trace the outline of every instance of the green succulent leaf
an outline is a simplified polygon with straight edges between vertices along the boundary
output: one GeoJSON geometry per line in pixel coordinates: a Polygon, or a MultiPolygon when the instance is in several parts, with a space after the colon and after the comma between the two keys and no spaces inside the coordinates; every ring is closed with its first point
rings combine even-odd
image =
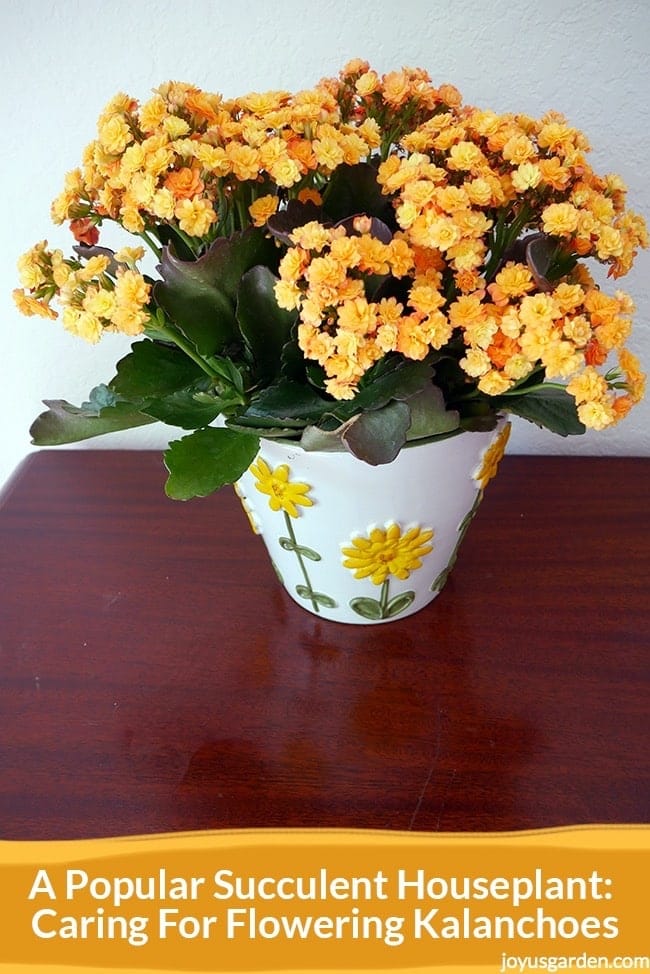
{"type": "Polygon", "coordinates": [[[308,426],[303,430],[300,441],[300,446],[307,451],[332,452],[339,452],[344,450],[342,435],[346,428],[354,422],[354,418],[332,430],[325,430],[312,425],[308,426]]]}
{"type": "Polygon", "coordinates": [[[118,362],[116,375],[109,384],[111,390],[121,396],[132,400],[162,397],[187,387],[204,374],[200,367],[178,348],[147,339],[143,339],[133,344],[130,353],[118,362]]]}
{"type": "Polygon", "coordinates": [[[155,422],[154,418],[141,412],[136,406],[128,402],[117,402],[113,405],[98,407],[97,403],[90,402],[79,408],[63,400],[46,400],[47,411],[39,415],[32,425],[30,431],[33,444],[41,446],[53,446],[80,441],[104,434],[146,425],[155,422]]]}
{"type": "Polygon", "coordinates": [[[411,416],[411,422],[407,436],[408,441],[452,432],[458,428],[460,424],[459,413],[455,410],[447,410],[442,391],[437,387],[428,383],[422,390],[407,400],[411,416]]]}
{"type": "Polygon", "coordinates": [[[514,414],[562,436],[585,434],[586,429],[578,417],[575,400],[564,390],[549,386],[525,394],[523,390],[521,396],[504,396],[499,399],[499,408],[514,414]]]}
{"type": "Polygon", "coordinates": [[[238,293],[236,314],[240,330],[253,357],[255,365],[255,376],[258,381],[265,382],[272,380],[278,373],[284,346],[289,342],[296,317],[296,312],[288,312],[280,308],[275,299],[274,288],[278,278],[265,266],[255,266],[243,275],[238,293]]]}
{"type": "Polygon", "coordinates": [[[191,430],[208,426],[223,410],[237,404],[214,396],[197,394],[191,387],[170,394],[165,397],[151,400],[141,407],[143,412],[169,425],[191,430]]]}
{"type": "Polygon", "coordinates": [[[342,434],[343,441],[351,452],[360,459],[372,465],[378,465],[392,462],[398,454],[404,444],[411,419],[408,405],[403,402],[393,401],[382,408],[362,413],[351,422],[342,434]]]}
{"type": "Polygon", "coordinates": [[[251,464],[259,449],[259,437],[226,429],[209,427],[199,430],[171,443],[164,455],[164,461],[169,473],[165,488],[167,495],[173,499],[184,500],[199,496],[206,496],[219,489],[224,485],[235,482],[251,464]]]}
{"type": "Polygon", "coordinates": [[[364,410],[373,410],[382,408],[392,400],[406,400],[420,392],[430,381],[433,374],[432,366],[425,362],[406,361],[399,359],[386,359],[379,363],[380,368],[376,367],[367,374],[354,399],[336,404],[329,411],[342,421],[364,410]]]}
{"type": "Polygon", "coordinates": [[[392,206],[387,197],[383,195],[377,180],[377,169],[372,165],[365,162],[355,165],[341,165],[332,173],[323,203],[323,212],[336,223],[356,214],[365,214],[379,218],[390,226],[395,226],[392,206]]]}
{"type": "Polygon", "coordinates": [[[154,284],[154,299],[202,355],[213,355],[240,338],[234,310],[242,275],[258,264],[272,264],[275,258],[274,243],[267,238],[262,230],[252,228],[228,237],[218,237],[205,254],[196,260],[181,260],[170,245],[164,248],[158,269],[163,279],[154,284]]]}
{"type": "Polygon", "coordinates": [[[277,426],[281,425],[302,428],[306,422],[317,422],[325,412],[331,411],[332,403],[319,395],[316,390],[292,380],[282,379],[276,383],[262,390],[253,397],[249,406],[236,420],[240,423],[247,423],[248,421],[262,425],[272,421],[271,425],[277,426]]]}
{"type": "Polygon", "coordinates": [[[121,400],[110,387],[104,384],[100,384],[91,390],[88,401],[82,403],[80,409],[89,416],[93,415],[100,416],[101,410],[106,407],[114,405],[121,400]]]}

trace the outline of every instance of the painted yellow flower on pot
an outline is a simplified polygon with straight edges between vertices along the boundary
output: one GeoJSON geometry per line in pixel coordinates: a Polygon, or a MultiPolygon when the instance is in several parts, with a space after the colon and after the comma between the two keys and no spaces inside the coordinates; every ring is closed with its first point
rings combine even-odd
{"type": "Polygon", "coordinates": [[[367,537],[357,537],[352,540],[352,547],[342,548],[344,557],[343,565],[353,571],[357,579],[370,578],[375,585],[382,585],[390,574],[404,581],[411,573],[422,566],[422,557],[433,550],[433,546],[430,542],[434,532],[430,529],[421,529],[417,526],[410,528],[403,535],[399,524],[392,523],[386,529],[376,528],[372,529],[367,537]]]}
{"type": "Polygon", "coordinates": [[[499,464],[504,454],[510,434],[511,424],[507,423],[486,451],[482,459],[481,465],[477,474],[474,475],[479,484],[483,491],[492,478],[493,479],[497,472],[499,464]]]}
{"type": "Polygon", "coordinates": [[[276,511],[282,510],[292,518],[297,518],[299,514],[298,505],[308,507],[312,506],[313,502],[308,495],[311,486],[300,482],[291,483],[289,479],[290,471],[288,464],[282,464],[273,469],[261,457],[249,467],[251,472],[256,479],[255,486],[257,490],[269,497],[268,503],[271,510],[276,511]]]}

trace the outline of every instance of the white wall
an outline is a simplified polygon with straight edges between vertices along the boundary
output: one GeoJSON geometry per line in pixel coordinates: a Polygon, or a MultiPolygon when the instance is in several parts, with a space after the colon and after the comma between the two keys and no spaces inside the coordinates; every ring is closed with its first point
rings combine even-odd
{"type": "MultiPolygon", "coordinates": [[[[23,0],[3,4],[0,19],[2,62],[2,214],[0,218],[0,324],[3,354],[0,387],[0,486],[29,448],[28,428],[44,397],[82,401],[92,386],[111,377],[115,362],[128,349],[128,339],[109,335],[95,348],[67,335],[57,322],[21,317],[9,297],[17,282],[14,262],[21,253],[43,237],[68,251],[71,241],[68,229],[49,224],[49,204],[60,189],[65,172],[79,164],[82,148],[94,137],[96,117],[109,99],[120,89],[144,100],[153,87],[168,79],[188,81],[229,96],[253,90],[309,87],[324,75],[335,74],[350,57],[364,57],[381,72],[407,65],[427,68],[435,83],[454,82],[468,102],[502,111],[523,111],[537,116],[551,107],[561,111],[592,140],[595,169],[618,172],[630,186],[630,206],[650,217],[650,105],[650,4],[645,0],[416,0],[323,0],[319,3],[294,0],[84,0],[23,0]]],[[[511,449],[518,452],[650,455],[650,399],[615,429],[565,441],[522,422],[516,426],[511,449]]],[[[619,283],[637,299],[638,315],[632,347],[650,370],[650,253],[643,252],[633,273],[619,283]]],[[[169,430],[155,426],[88,442],[87,447],[156,446],[165,444],[169,430]]]]}

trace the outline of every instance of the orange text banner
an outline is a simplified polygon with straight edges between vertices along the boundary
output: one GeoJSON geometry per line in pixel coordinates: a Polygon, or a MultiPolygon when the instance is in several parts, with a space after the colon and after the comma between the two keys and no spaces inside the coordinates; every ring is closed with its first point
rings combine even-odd
{"type": "Polygon", "coordinates": [[[0,971],[57,973],[62,971],[217,972],[436,971],[456,970],[511,971],[582,969],[650,969],[646,887],[650,873],[650,826],[588,827],[513,833],[437,834],[327,830],[211,832],[103,840],[0,843],[0,901],[3,905],[0,971]]]}

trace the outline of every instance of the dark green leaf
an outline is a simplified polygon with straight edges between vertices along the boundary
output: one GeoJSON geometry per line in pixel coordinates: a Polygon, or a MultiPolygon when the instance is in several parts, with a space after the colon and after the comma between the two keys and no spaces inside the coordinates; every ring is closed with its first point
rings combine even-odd
{"type": "Polygon", "coordinates": [[[149,424],[155,421],[152,417],[145,415],[129,402],[119,402],[114,405],[102,408],[98,415],[96,406],[90,406],[88,410],[72,405],[64,400],[44,401],[49,408],[34,421],[30,430],[33,444],[43,446],[51,446],[80,441],[104,434],[149,424]]]}
{"type": "Polygon", "coordinates": [[[251,464],[259,450],[259,439],[255,436],[239,433],[226,429],[208,427],[197,431],[170,444],[164,456],[169,475],[165,488],[167,495],[178,500],[185,500],[198,496],[206,496],[228,483],[234,483],[251,464]]]}
{"type": "Polygon", "coordinates": [[[132,351],[117,364],[117,373],[110,383],[110,388],[120,395],[130,399],[158,398],[186,387],[204,374],[198,365],[177,348],[145,339],[132,344],[132,351]]]}
{"type": "Polygon", "coordinates": [[[305,375],[306,363],[302,352],[294,335],[285,345],[282,351],[281,360],[281,373],[284,378],[298,381],[302,381],[305,375]]]}
{"type": "Polygon", "coordinates": [[[411,416],[411,422],[407,436],[408,441],[450,432],[458,428],[459,424],[459,413],[455,410],[447,410],[442,391],[434,385],[427,384],[422,390],[407,400],[411,416]]]}
{"type": "Polygon", "coordinates": [[[283,349],[291,336],[291,331],[296,319],[296,313],[283,310],[278,305],[275,299],[274,289],[277,279],[266,266],[256,266],[247,271],[242,278],[238,293],[236,316],[240,330],[252,354],[255,364],[255,376],[259,382],[268,382],[279,374],[283,349]]]}
{"type": "Polygon", "coordinates": [[[266,227],[273,236],[287,245],[291,246],[291,233],[296,229],[311,221],[321,221],[321,209],[311,201],[302,202],[292,198],[283,210],[278,211],[268,219],[266,227]]]}
{"type": "Polygon", "coordinates": [[[307,426],[303,432],[300,441],[300,446],[307,451],[332,452],[341,452],[344,448],[342,438],[342,434],[347,428],[349,424],[354,423],[354,418],[330,431],[323,430],[314,426],[307,426]]]}
{"type": "Polygon", "coordinates": [[[566,391],[552,387],[548,387],[519,396],[505,396],[498,399],[500,409],[510,412],[562,436],[583,434],[586,429],[578,418],[575,400],[566,391]]]}
{"type": "Polygon", "coordinates": [[[191,388],[172,393],[163,398],[151,400],[142,406],[142,411],[167,424],[189,430],[201,428],[209,425],[221,412],[224,407],[228,405],[224,400],[208,396],[203,399],[197,399],[194,391],[191,388]]]}
{"type": "Polygon", "coordinates": [[[381,606],[378,600],[373,599],[366,597],[359,597],[351,600],[349,604],[353,611],[364,618],[374,621],[382,620],[382,611],[381,606]]]}
{"type": "Polygon", "coordinates": [[[323,211],[335,222],[341,221],[352,215],[363,214],[378,217],[390,226],[394,226],[394,217],[392,205],[388,197],[383,195],[377,180],[377,169],[372,165],[365,162],[355,165],[340,165],[332,174],[323,203],[323,211]]]}
{"type": "Polygon", "coordinates": [[[281,379],[279,382],[262,390],[253,397],[247,410],[237,418],[240,423],[248,420],[268,422],[273,419],[273,425],[281,425],[303,427],[306,421],[316,422],[325,412],[331,409],[332,403],[318,395],[316,391],[305,385],[289,380],[281,379]]]}
{"type": "Polygon", "coordinates": [[[202,257],[194,261],[179,259],[171,247],[164,248],[159,269],[162,279],[154,286],[154,298],[202,355],[212,355],[239,338],[235,315],[235,304],[240,281],[245,272],[258,264],[274,263],[276,257],[274,244],[260,230],[252,228],[228,238],[219,237],[202,257]]]}
{"type": "Polygon", "coordinates": [[[393,359],[380,363],[382,370],[374,369],[367,374],[354,399],[339,403],[329,410],[341,421],[346,419],[365,409],[375,410],[383,407],[392,399],[404,400],[420,392],[431,379],[433,372],[432,366],[425,362],[405,361],[401,359],[393,359]]]}
{"type": "Polygon", "coordinates": [[[350,451],[360,459],[372,465],[390,463],[398,454],[405,442],[410,422],[410,412],[407,404],[403,402],[393,401],[380,409],[362,413],[354,420],[342,434],[342,438],[350,451]]]}
{"type": "Polygon", "coordinates": [[[405,611],[413,602],[415,598],[415,591],[408,591],[399,594],[390,599],[386,606],[384,613],[384,618],[391,618],[405,611]]]}
{"type": "Polygon", "coordinates": [[[247,420],[241,423],[239,422],[237,417],[226,417],[226,427],[231,430],[269,439],[282,439],[297,440],[301,426],[287,427],[266,426],[262,421],[247,420]]]}

